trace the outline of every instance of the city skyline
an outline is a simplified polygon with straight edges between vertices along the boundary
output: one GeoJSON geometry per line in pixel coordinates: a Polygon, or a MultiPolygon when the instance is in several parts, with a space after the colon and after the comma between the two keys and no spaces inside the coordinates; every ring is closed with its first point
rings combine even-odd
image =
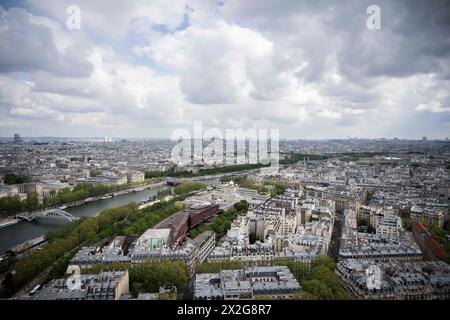
{"type": "Polygon", "coordinates": [[[131,5],[118,1],[29,1],[0,1],[0,137],[12,137],[17,132],[23,137],[56,137],[169,138],[174,130],[182,128],[192,130],[193,121],[203,121],[205,127],[250,129],[254,128],[279,129],[281,139],[344,139],[351,138],[446,139],[450,130],[450,40],[450,5],[444,1],[345,1],[341,2],[285,1],[242,2],[238,1],[181,1],[177,3],[134,1],[131,5]],[[368,21],[373,15],[370,5],[376,5],[380,11],[379,28],[369,28],[368,21]],[[72,20],[77,12],[72,5],[79,9],[79,25],[72,20]]]}
{"type": "MultiPolygon", "coordinates": [[[[35,139],[46,139],[50,140],[55,139],[67,139],[86,140],[93,139],[100,140],[107,142],[113,142],[119,140],[134,140],[138,141],[143,140],[167,140],[176,141],[169,137],[157,136],[153,137],[135,136],[137,137],[121,136],[38,136],[40,135],[32,136],[22,136],[20,133],[19,135],[21,139],[28,139],[32,141],[35,139]],[[106,137],[109,141],[105,141],[106,137]]],[[[383,141],[381,140],[392,141],[398,140],[403,141],[448,141],[450,137],[432,138],[426,136],[410,137],[395,137],[391,138],[381,137],[373,137],[369,138],[363,137],[349,137],[342,138],[331,137],[317,138],[290,138],[280,137],[280,141],[293,141],[297,140],[312,141],[352,140],[364,140],[383,141]]],[[[14,135],[10,137],[4,136],[0,136],[0,140],[14,140],[14,135]]],[[[206,138],[202,139],[206,142],[210,141],[206,138]]],[[[191,138],[190,140],[197,140],[191,138]]],[[[247,136],[245,140],[248,140],[247,136]]]]}
{"type": "MultiPolygon", "coordinates": [[[[160,309],[165,316],[208,318],[230,316],[275,318],[282,311],[296,315],[328,309],[335,316],[339,301],[366,308],[361,314],[352,306],[344,313],[360,316],[375,308],[374,301],[391,300],[387,305],[399,306],[405,319],[416,309],[403,306],[408,302],[439,300],[448,308],[450,285],[450,0],[130,0],[0,0],[0,303],[18,316],[21,302],[46,307],[49,300],[67,312],[76,299],[76,310],[85,313],[81,304],[117,300],[122,317],[133,317],[138,304],[160,309]],[[333,308],[321,308],[321,301],[336,300],[333,308]]],[[[119,316],[112,302],[98,309],[119,316]]]]}

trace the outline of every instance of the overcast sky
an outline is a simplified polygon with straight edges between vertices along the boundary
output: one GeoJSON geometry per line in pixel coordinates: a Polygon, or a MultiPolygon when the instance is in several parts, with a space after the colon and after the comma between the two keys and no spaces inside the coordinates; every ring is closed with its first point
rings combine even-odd
{"type": "Polygon", "coordinates": [[[204,127],[231,128],[278,128],[282,138],[340,138],[353,137],[444,138],[450,136],[450,1],[387,1],[369,0],[336,1],[262,0],[186,1],[149,0],[141,1],[85,0],[30,0],[26,1],[0,1],[0,136],[11,136],[16,132],[26,136],[56,136],[169,137],[175,128],[193,129],[193,121],[203,121],[204,127]],[[373,3],[380,7],[381,27],[378,31],[367,28],[367,7],[373,3]],[[69,29],[66,22],[70,15],[66,12],[68,5],[79,5],[81,16],[80,29],[69,29]]]}

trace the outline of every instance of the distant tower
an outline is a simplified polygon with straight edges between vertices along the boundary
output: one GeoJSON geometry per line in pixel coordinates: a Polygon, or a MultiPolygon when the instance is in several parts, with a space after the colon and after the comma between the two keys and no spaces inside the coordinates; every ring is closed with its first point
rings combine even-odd
{"type": "Polygon", "coordinates": [[[422,139],[422,141],[427,141],[427,137],[425,136],[423,136],[422,139]]]}
{"type": "Polygon", "coordinates": [[[22,143],[22,139],[20,135],[21,134],[16,134],[18,133],[14,134],[14,143],[19,144],[17,143],[22,143]]]}

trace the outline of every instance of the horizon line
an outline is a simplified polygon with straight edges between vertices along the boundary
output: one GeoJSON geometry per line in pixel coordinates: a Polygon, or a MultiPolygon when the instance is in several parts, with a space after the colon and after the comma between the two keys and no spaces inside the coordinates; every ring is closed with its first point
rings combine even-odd
{"type": "MultiPolygon", "coordinates": [[[[432,137],[423,136],[421,137],[407,137],[409,138],[401,137],[353,137],[341,138],[337,137],[315,138],[304,138],[298,137],[294,138],[282,137],[278,140],[289,140],[287,141],[296,140],[309,140],[313,141],[328,140],[391,140],[424,141],[424,137],[426,141],[439,140],[448,141],[449,137],[432,138],[432,137]]],[[[114,140],[132,139],[135,140],[143,140],[147,139],[152,140],[166,140],[175,141],[178,139],[172,139],[169,137],[122,137],[100,136],[86,136],[82,137],[72,136],[22,136],[21,134],[20,138],[25,139],[87,139],[100,139],[104,140],[106,138],[114,140]]],[[[14,136],[0,136],[0,140],[14,140],[14,136]]],[[[202,140],[210,140],[209,138],[202,140]]],[[[224,138],[220,140],[227,140],[224,138]]]]}

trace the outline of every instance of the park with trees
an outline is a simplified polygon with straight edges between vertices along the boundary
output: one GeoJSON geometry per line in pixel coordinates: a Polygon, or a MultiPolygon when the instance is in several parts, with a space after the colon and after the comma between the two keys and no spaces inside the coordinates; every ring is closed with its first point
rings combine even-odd
{"type": "MultiPolygon", "coordinates": [[[[315,259],[311,265],[306,264],[305,262],[292,260],[276,259],[273,261],[273,265],[287,266],[290,271],[301,285],[303,289],[303,294],[295,298],[309,300],[346,300],[352,298],[342,286],[334,271],[336,267],[335,261],[331,258],[327,256],[322,256],[315,259]]],[[[217,273],[223,270],[242,269],[246,267],[246,263],[239,261],[222,261],[220,262],[209,262],[198,265],[196,269],[197,273],[217,273]]]]}
{"type": "Polygon", "coordinates": [[[218,215],[213,218],[211,222],[207,223],[203,223],[192,229],[188,233],[189,238],[195,238],[200,234],[204,232],[209,230],[215,232],[217,240],[218,239],[222,238],[230,228],[232,223],[241,213],[245,213],[248,208],[248,204],[245,200],[241,200],[241,201],[234,204],[234,210],[219,210],[218,215]]]}
{"type": "Polygon", "coordinates": [[[22,175],[11,173],[9,173],[4,176],[4,183],[8,185],[19,184],[24,183],[28,181],[28,178],[22,175]]]}
{"type": "Polygon", "coordinates": [[[177,185],[174,190],[174,193],[178,195],[185,194],[195,191],[206,189],[206,185],[202,183],[198,182],[186,182],[177,185]]]}
{"type": "Polygon", "coordinates": [[[120,207],[103,210],[97,217],[84,217],[67,225],[61,230],[49,233],[46,237],[48,243],[40,250],[34,251],[24,258],[16,261],[11,267],[13,271],[6,277],[0,290],[0,297],[9,297],[42,273],[48,272],[47,280],[63,275],[71,258],[82,246],[86,246],[104,238],[112,237],[116,235],[137,236],[182,208],[175,206],[175,202],[184,200],[187,195],[180,195],[168,201],[162,201],[139,211],[136,202],[120,207]]]}
{"type": "Polygon", "coordinates": [[[175,169],[171,169],[163,172],[159,171],[145,171],[145,178],[164,177],[171,177],[175,178],[182,177],[192,177],[210,175],[229,173],[237,172],[242,171],[262,168],[271,165],[269,164],[266,165],[259,163],[255,164],[240,164],[227,166],[223,166],[214,168],[200,168],[197,172],[187,171],[175,171],[175,169]]]}
{"type": "Polygon", "coordinates": [[[21,212],[26,212],[39,210],[47,208],[50,206],[55,206],[72,203],[92,197],[100,196],[109,193],[124,190],[143,185],[162,181],[158,178],[151,179],[148,179],[143,182],[128,183],[124,184],[107,186],[108,185],[94,185],[86,183],[79,184],[72,189],[66,188],[54,193],[50,196],[43,199],[41,204],[36,193],[30,193],[25,200],[21,200],[19,196],[9,196],[0,198],[0,212],[4,215],[9,215],[21,212]]]}
{"type": "Polygon", "coordinates": [[[187,265],[183,262],[163,261],[150,261],[137,264],[113,263],[109,265],[103,264],[98,264],[90,268],[84,269],[81,272],[86,274],[91,273],[96,274],[107,271],[115,271],[128,270],[129,274],[129,283],[131,295],[136,298],[139,293],[151,293],[158,292],[160,287],[164,287],[168,288],[175,287],[177,292],[184,292],[187,287],[189,278],[187,265]]]}

